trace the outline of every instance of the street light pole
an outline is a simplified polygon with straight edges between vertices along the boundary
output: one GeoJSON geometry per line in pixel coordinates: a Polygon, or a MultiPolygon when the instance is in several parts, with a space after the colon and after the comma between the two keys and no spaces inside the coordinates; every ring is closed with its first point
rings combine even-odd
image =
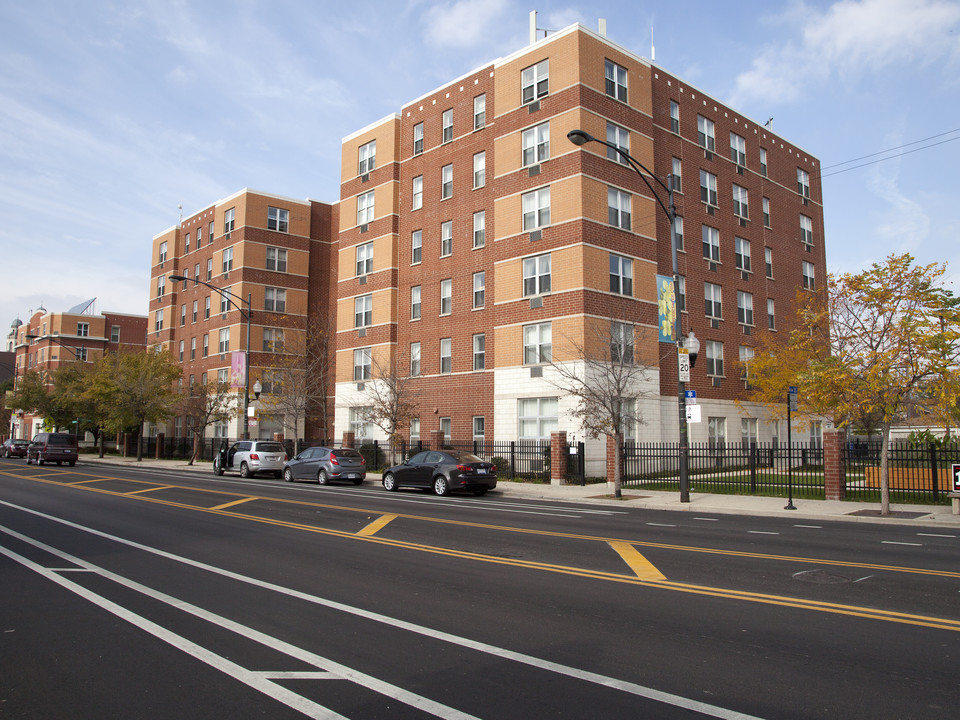
{"type": "MultiPolygon", "coordinates": [[[[213,290],[239,311],[246,321],[245,370],[244,387],[244,419],[243,440],[249,440],[250,377],[250,348],[251,328],[252,296],[249,292],[246,299],[226,289],[220,288],[194,277],[195,284],[201,284],[213,290]],[[246,304],[246,313],[236,300],[246,304]]],[[[181,282],[186,281],[190,278],[180,275],[170,275],[171,282],[181,282]]]]}
{"type": "MultiPolygon", "coordinates": [[[[596,142],[614,150],[628,162],[633,170],[637,173],[649,189],[657,203],[669,220],[670,226],[674,295],[676,312],[675,325],[676,343],[679,357],[680,349],[684,347],[681,320],[682,315],[678,303],[680,295],[680,278],[678,268],[678,253],[676,233],[676,212],[673,190],[673,175],[669,174],[667,184],[625,151],[613,144],[599,139],[580,129],[574,129],[567,134],[568,139],[577,146],[582,146],[589,142],[596,142]],[[650,182],[647,176],[651,177],[667,193],[668,205],[664,204],[656,189],[650,182]]],[[[679,449],[678,466],[681,504],[689,502],[689,448],[688,431],[685,402],[686,398],[685,381],[680,379],[678,363],[678,399],[679,449]]],[[[691,367],[695,360],[699,349],[699,343],[691,331],[690,335],[691,367]]]]}

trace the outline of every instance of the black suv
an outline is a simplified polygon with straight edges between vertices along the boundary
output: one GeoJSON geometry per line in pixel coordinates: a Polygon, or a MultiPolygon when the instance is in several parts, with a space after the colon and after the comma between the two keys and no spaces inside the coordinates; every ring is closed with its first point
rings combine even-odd
{"type": "Polygon", "coordinates": [[[43,432],[36,435],[27,447],[26,458],[28,465],[35,460],[39,466],[47,462],[55,462],[58,466],[65,462],[74,467],[78,457],[78,445],[76,436],[68,433],[43,432]]]}

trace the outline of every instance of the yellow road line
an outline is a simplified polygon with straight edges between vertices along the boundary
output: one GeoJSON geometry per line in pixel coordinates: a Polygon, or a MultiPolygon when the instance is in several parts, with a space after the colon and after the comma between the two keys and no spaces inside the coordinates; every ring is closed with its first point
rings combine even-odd
{"type": "Polygon", "coordinates": [[[76,486],[91,483],[103,482],[111,480],[117,480],[121,478],[100,477],[95,479],[64,483],[60,483],[62,484],[72,486],[76,486]]]}
{"type": "Polygon", "coordinates": [[[619,554],[634,573],[642,580],[653,581],[665,580],[666,578],[659,570],[642,555],[640,554],[632,544],[624,542],[609,542],[609,545],[619,554]]]}
{"type": "Polygon", "coordinates": [[[249,496],[207,509],[214,511],[223,510],[223,509],[238,505],[254,500],[263,499],[255,496],[249,496]]]}
{"type": "Polygon", "coordinates": [[[174,486],[165,485],[167,486],[161,486],[151,487],[133,491],[122,493],[122,495],[127,496],[167,489],[173,488],[174,486]]]}
{"type": "Polygon", "coordinates": [[[393,520],[397,518],[398,516],[394,514],[387,514],[389,515],[384,515],[367,525],[356,534],[359,536],[373,536],[381,529],[393,520]]]}

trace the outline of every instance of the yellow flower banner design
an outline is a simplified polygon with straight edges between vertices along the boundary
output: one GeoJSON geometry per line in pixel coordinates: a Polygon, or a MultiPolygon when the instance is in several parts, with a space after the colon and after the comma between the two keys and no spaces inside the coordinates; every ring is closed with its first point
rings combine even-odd
{"type": "Polygon", "coordinates": [[[676,328],[677,306],[673,277],[668,276],[656,275],[658,314],[658,333],[660,342],[676,342],[675,330],[676,328]]]}

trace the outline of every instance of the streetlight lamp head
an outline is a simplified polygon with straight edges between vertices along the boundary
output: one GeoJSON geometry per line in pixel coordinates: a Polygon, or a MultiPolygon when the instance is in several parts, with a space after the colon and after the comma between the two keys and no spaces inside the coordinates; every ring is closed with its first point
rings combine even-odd
{"type": "Polygon", "coordinates": [[[572,143],[578,146],[582,146],[589,142],[596,141],[596,138],[584,131],[579,129],[576,129],[568,132],[567,137],[572,143]]]}
{"type": "Polygon", "coordinates": [[[691,368],[693,367],[699,353],[701,343],[692,330],[690,330],[684,344],[688,350],[691,368]]]}
{"type": "Polygon", "coordinates": [[[185,276],[179,275],[171,275],[170,277],[171,281],[175,282],[179,282],[183,281],[187,279],[185,276]]]}
{"type": "Polygon", "coordinates": [[[253,387],[254,396],[255,400],[258,400],[261,394],[262,390],[262,385],[258,379],[254,384],[253,387]]]}

